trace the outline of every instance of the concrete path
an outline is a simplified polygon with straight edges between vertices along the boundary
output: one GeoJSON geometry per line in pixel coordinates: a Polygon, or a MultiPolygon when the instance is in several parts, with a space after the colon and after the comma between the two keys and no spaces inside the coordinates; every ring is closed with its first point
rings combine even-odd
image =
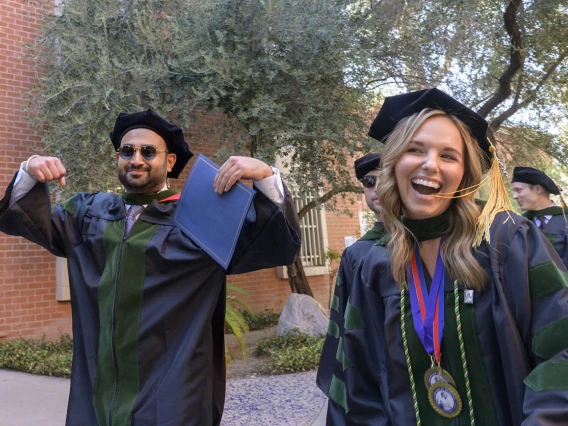
{"type": "MultiPolygon", "coordinates": [[[[228,381],[225,412],[221,426],[266,426],[324,426],[325,420],[320,416],[325,397],[315,384],[315,371],[277,376],[259,376],[255,378],[228,381]]],[[[69,390],[69,380],[39,376],[5,370],[0,370],[0,426],[63,426],[65,422],[66,409],[69,390]]]]}
{"type": "Polygon", "coordinates": [[[65,422],[67,404],[69,393],[69,379],[54,378],[4,370],[0,370],[0,426],[63,426],[65,422]]]}

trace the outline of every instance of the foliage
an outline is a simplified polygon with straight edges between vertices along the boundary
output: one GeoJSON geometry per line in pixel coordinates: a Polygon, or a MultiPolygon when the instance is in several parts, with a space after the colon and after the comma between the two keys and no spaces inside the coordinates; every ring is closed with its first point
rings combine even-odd
{"type": "MultiPolygon", "coordinates": [[[[216,158],[221,162],[229,155],[247,154],[272,163],[280,161],[286,180],[300,195],[327,192],[309,208],[331,200],[333,195],[357,190],[348,159],[357,151],[368,151],[370,147],[365,128],[373,94],[365,91],[362,75],[355,64],[358,54],[352,42],[355,29],[348,24],[346,2],[323,0],[181,0],[159,1],[117,0],[67,0],[60,3],[56,14],[50,14],[50,1],[46,0],[46,13],[40,36],[29,50],[35,61],[38,82],[28,94],[30,115],[35,125],[43,130],[44,153],[60,157],[68,172],[67,187],[56,187],[60,199],[82,190],[115,190],[118,185],[113,161],[114,155],[107,136],[118,113],[151,108],[188,129],[197,110],[220,110],[227,116],[226,127],[219,126],[216,139],[221,143],[216,158]]],[[[305,278],[302,288],[311,293],[305,278]]]]}
{"type": "MultiPolygon", "coordinates": [[[[59,3],[57,14],[51,14],[52,0],[44,0],[47,5],[40,38],[29,48],[38,72],[37,83],[28,94],[30,116],[42,133],[46,153],[61,157],[69,173],[68,185],[61,190],[61,198],[79,190],[111,190],[117,187],[113,150],[107,136],[118,113],[150,108],[189,129],[198,110],[217,110],[227,115],[226,125],[215,128],[220,145],[216,158],[221,161],[232,154],[248,154],[281,165],[286,179],[301,194],[323,194],[300,211],[300,216],[322,203],[333,203],[338,196],[357,191],[349,159],[354,153],[380,149],[366,135],[372,107],[387,93],[439,86],[489,118],[493,131],[500,131],[506,159],[513,164],[534,165],[535,151],[554,157],[563,165],[568,159],[566,122],[568,59],[568,8],[556,0],[421,0],[401,2],[397,0],[159,0],[66,0],[59,3]],[[518,143],[517,134],[525,135],[523,143],[518,143]],[[502,130],[520,126],[521,131],[502,130]]],[[[290,287],[311,292],[298,262],[288,276],[301,278],[290,287]]]]}
{"type": "MultiPolygon", "coordinates": [[[[234,305],[238,305],[247,310],[245,311],[251,311],[246,304],[234,294],[229,294],[229,292],[236,293],[243,295],[248,294],[245,290],[233,285],[227,283],[227,297],[226,295],[227,303],[225,313],[225,329],[234,335],[238,342],[244,359],[246,359],[247,354],[246,347],[246,343],[243,336],[248,333],[249,329],[247,322],[242,312],[237,309],[234,305]]],[[[227,349],[226,352],[226,357],[229,361],[230,358],[227,349]]]]}
{"type": "Polygon", "coordinates": [[[0,368],[11,369],[36,374],[61,377],[70,377],[71,370],[73,343],[71,337],[66,334],[62,334],[58,342],[51,342],[44,339],[36,340],[22,338],[9,340],[0,344],[0,368]]]}
{"type": "Polygon", "coordinates": [[[320,189],[325,184],[343,189],[354,189],[352,174],[346,158],[356,150],[369,149],[364,127],[369,98],[357,73],[347,72],[353,60],[352,29],[348,26],[343,2],[320,0],[224,0],[166,1],[104,0],[93,2],[67,0],[59,4],[59,13],[51,15],[48,8],[40,36],[30,49],[38,70],[38,83],[28,95],[30,112],[36,126],[43,130],[46,153],[62,157],[70,178],[63,195],[79,190],[112,189],[116,187],[112,149],[107,136],[117,114],[150,107],[188,128],[194,116],[194,108],[219,109],[227,115],[227,128],[219,128],[221,143],[219,160],[231,154],[247,154],[272,162],[281,157],[288,172],[288,180],[295,182],[301,191],[320,189]]]}
{"type": "Polygon", "coordinates": [[[274,312],[273,310],[268,309],[263,311],[256,314],[246,310],[241,311],[250,331],[256,330],[260,330],[266,328],[277,325],[279,320],[279,314],[274,312]]]}
{"type": "Polygon", "coordinates": [[[194,90],[197,104],[218,107],[247,131],[247,138],[239,140],[230,148],[272,162],[280,158],[289,178],[301,193],[353,185],[352,172],[346,159],[369,141],[364,136],[368,97],[363,90],[361,77],[355,73],[346,73],[354,59],[351,41],[352,29],[348,26],[343,2],[316,0],[245,0],[241,1],[209,0],[205,2],[197,2],[192,25],[195,43],[191,50],[204,53],[197,61],[207,73],[204,83],[194,90]]]}
{"type": "Polygon", "coordinates": [[[171,91],[163,92],[160,88],[169,81],[165,58],[169,54],[161,38],[147,38],[163,24],[163,19],[155,19],[153,7],[144,7],[145,2],[140,2],[135,11],[132,2],[119,0],[99,0],[92,2],[71,0],[60,3],[59,13],[52,14],[50,8],[52,2],[47,2],[41,34],[29,51],[36,63],[37,83],[29,94],[29,107],[34,124],[42,129],[45,154],[60,156],[68,172],[67,187],[63,188],[64,197],[79,190],[113,189],[118,186],[113,151],[108,135],[119,112],[159,106],[158,111],[167,115],[172,109],[171,91]]]}
{"type": "MultiPolygon", "coordinates": [[[[73,343],[71,336],[63,334],[57,342],[48,341],[44,338],[38,340],[22,338],[9,340],[0,344],[0,368],[11,369],[36,374],[70,378],[72,361],[73,343]]],[[[248,325],[241,312],[233,307],[230,303],[235,303],[247,309],[246,305],[233,294],[227,294],[227,305],[225,316],[225,327],[234,334],[238,341],[244,358],[246,358],[246,344],[244,340],[244,335],[248,330],[248,325]]],[[[245,291],[233,285],[227,284],[228,291],[235,293],[246,294],[245,291]]]]}
{"type": "Polygon", "coordinates": [[[328,247],[324,254],[324,259],[325,257],[326,261],[332,262],[339,261],[341,258],[342,253],[332,248],[328,247]]]}
{"type": "MultiPolygon", "coordinates": [[[[113,154],[107,135],[118,112],[151,107],[188,128],[195,108],[219,109],[229,116],[227,129],[219,129],[222,142],[219,157],[244,152],[271,162],[280,157],[300,189],[306,192],[324,188],[340,192],[354,189],[347,155],[373,147],[365,135],[370,103],[391,91],[440,86],[488,116],[495,131],[515,115],[515,123],[537,131],[554,130],[566,114],[568,61],[568,8],[557,0],[516,0],[478,1],[420,0],[402,3],[397,0],[341,0],[191,0],[149,1],[127,0],[67,0],[59,4],[57,14],[51,14],[52,1],[46,1],[46,12],[40,38],[29,48],[38,70],[38,83],[28,95],[34,123],[43,130],[46,153],[61,155],[70,172],[69,191],[116,188],[113,154]]],[[[566,132],[557,132],[552,141],[537,137],[529,143],[562,162],[566,159],[566,132]]]]}
{"type": "Polygon", "coordinates": [[[315,369],[319,366],[319,361],[325,338],[323,335],[313,337],[301,332],[294,330],[284,335],[260,340],[255,351],[256,356],[266,356],[270,357],[271,363],[270,372],[274,374],[284,374],[315,369]]]}
{"type": "Polygon", "coordinates": [[[440,86],[487,118],[493,131],[499,130],[504,122],[520,127],[518,135],[532,129],[532,135],[526,147],[517,149],[517,138],[502,137],[502,144],[507,145],[508,157],[513,164],[532,164],[537,151],[556,158],[563,163],[568,159],[566,146],[568,139],[565,134],[558,133],[558,123],[564,121],[568,104],[568,93],[564,89],[568,81],[568,9],[564,3],[553,0],[523,1],[519,0],[482,1],[472,0],[455,1],[443,0],[424,0],[402,3],[396,0],[373,1],[367,2],[354,2],[352,18],[353,25],[361,28],[358,41],[362,51],[366,52],[370,71],[369,86],[385,91],[406,88],[413,90],[435,86],[440,86]]]}

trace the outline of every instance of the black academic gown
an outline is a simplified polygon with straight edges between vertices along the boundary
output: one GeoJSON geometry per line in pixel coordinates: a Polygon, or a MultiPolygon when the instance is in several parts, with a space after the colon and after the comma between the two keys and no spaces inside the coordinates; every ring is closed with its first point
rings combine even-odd
{"type": "Polygon", "coordinates": [[[534,221],[537,216],[542,218],[540,229],[554,247],[566,267],[568,268],[568,224],[563,211],[559,205],[539,211],[528,211],[523,215],[534,221]],[[543,223],[545,215],[551,215],[552,216],[547,223],[543,223]]]}
{"type": "MultiPolygon", "coordinates": [[[[486,291],[474,292],[474,304],[464,304],[462,285],[459,291],[459,307],[476,424],[485,426],[552,425],[567,425],[568,420],[568,274],[557,254],[534,225],[524,218],[514,215],[514,223],[503,212],[495,218],[491,231],[491,244],[483,243],[475,256],[487,273],[489,279],[486,291]]],[[[352,286],[339,302],[343,322],[339,329],[342,350],[333,361],[335,366],[329,392],[328,425],[395,426],[417,425],[409,375],[403,347],[401,328],[401,302],[400,289],[389,272],[388,254],[384,237],[380,244],[372,246],[357,268],[352,286]]],[[[430,406],[423,377],[431,362],[415,332],[408,297],[405,312],[410,358],[416,385],[421,425],[470,425],[464,376],[459,346],[452,279],[446,269],[445,292],[445,328],[442,349],[442,365],[455,379],[464,407],[456,420],[440,417],[430,406]]]]}
{"type": "Polygon", "coordinates": [[[366,233],[358,240],[353,244],[345,249],[342,255],[336,281],[335,291],[331,306],[330,319],[328,330],[322,351],[316,381],[319,388],[327,395],[328,395],[335,365],[333,361],[336,357],[341,341],[339,336],[340,332],[340,328],[343,324],[344,306],[339,302],[346,299],[350,293],[353,280],[353,276],[361,260],[367,253],[372,245],[382,238],[385,234],[384,225],[380,222],[376,222],[373,228],[366,233]]]}
{"type": "Polygon", "coordinates": [[[225,385],[224,337],[225,273],[240,273],[293,263],[300,246],[299,224],[291,198],[287,190],[283,208],[279,208],[258,190],[238,241],[231,264],[227,272],[180,230],[171,220],[178,201],[159,202],[171,192],[166,191],[148,204],[128,235],[124,238],[125,204],[121,197],[112,193],[81,193],[51,211],[47,185],[38,183],[14,205],[9,206],[13,181],[0,204],[0,230],[11,235],[21,236],[68,260],[73,326],[74,350],[66,426],[201,426],[219,425],[224,405],[225,385]]]}

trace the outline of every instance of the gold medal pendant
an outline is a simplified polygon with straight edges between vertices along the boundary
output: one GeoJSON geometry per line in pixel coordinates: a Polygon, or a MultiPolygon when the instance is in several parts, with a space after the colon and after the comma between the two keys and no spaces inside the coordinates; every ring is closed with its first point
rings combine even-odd
{"type": "Polygon", "coordinates": [[[444,382],[455,388],[456,386],[455,382],[453,378],[450,373],[438,366],[433,366],[426,371],[424,377],[425,388],[429,390],[431,386],[439,382],[444,382]]]}
{"type": "Polygon", "coordinates": [[[442,380],[434,384],[429,388],[428,393],[429,402],[434,410],[440,415],[447,418],[454,418],[458,416],[462,409],[462,401],[457,391],[454,387],[442,380]]]}

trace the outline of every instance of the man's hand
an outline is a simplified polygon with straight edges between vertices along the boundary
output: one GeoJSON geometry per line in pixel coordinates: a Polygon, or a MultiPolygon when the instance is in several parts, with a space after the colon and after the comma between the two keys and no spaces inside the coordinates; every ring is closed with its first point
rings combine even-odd
{"type": "Polygon", "coordinates": [[[214,180],[214,185],[215,191],[219,194],[229,191],[236,182],[240,179],[246,179],[261,180],[270,176],[273,175],[273,171],[267,164],[260,160],[254,158],[237,156],[232,156],[222,165],[214,180]]]}
{"type": "Polygon", "coordinates": [[[65,180],[66,170],[58,157],[50,157],[38,156],[30,159],[27,164],[26,171],[31,177],[40,182],[46,182],[58,180],[60,185],[65,186],[65,180]]]}

